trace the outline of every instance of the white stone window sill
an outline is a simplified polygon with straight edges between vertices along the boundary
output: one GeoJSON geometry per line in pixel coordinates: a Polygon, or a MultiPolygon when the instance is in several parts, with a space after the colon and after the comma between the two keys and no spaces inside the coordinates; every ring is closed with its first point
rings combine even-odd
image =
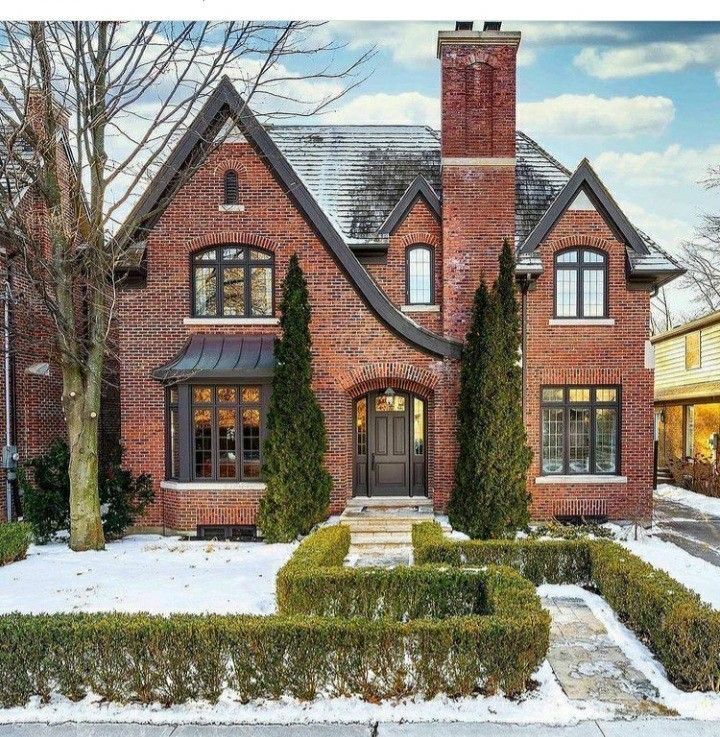
{"type": "Polygon", "coordinates": [[[615,320],[612,318],[553,318],[549,320],[549,326],[611,326],[615,325],[615,320]]]}
{"type": "Polygon", "coordinates": [[[626,476],[612,475],[592,475],[553,475],[539,476],[535,478],[535,484],[554,484],[577,485],[584,485],[593,484],[597,485],[610,484],[627,484],[628,480],[626,476]]]}
{"type": "Polygon", "coordinates": [[[220,204],[217,211],[226,213],[243,212],[245,211],[245,206],[241,204],[220,204]]]}
{"type": "Polygon", "coordinates": [[[193,482],[182,482],[171,480],[163,480],[160,485],[162,489],[177,491],[197,491],[201,490],[212,491],[265,491],[267,485],[263,482],[249,482],[245,481],[225,482],[205,482],[201,481],[193,482]]]}
{"type": "Polygon", "coordinates": [[[185,326],[250,326],[279,325],[280,319],[276,317],[237,318],[227,317],[229,318],[208,318],[187,317],[182,321],[185,326]]]}
{"type": "Polygon", "coordinates": [[[440,312],[440,305],[435,304],[429,305],[418,304],[416,305],[401,305],[400,310],[404,313],[436,313],[440,312]]]}

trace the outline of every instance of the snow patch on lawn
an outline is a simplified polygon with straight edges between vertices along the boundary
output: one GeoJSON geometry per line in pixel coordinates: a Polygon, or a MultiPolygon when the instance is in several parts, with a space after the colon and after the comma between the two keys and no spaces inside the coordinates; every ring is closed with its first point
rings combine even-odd
{"type": "Polygon", "coordinates": [[[26,559],[0,568],[0,614],[9,612],[38,613],[116,611],[160,614],[181,613],[217,613],[272,614],[275,610],[275,578],[278,570],[289,558],[296,546],[292,544],[279,544],[185,541],[178,538],[153,535],[133,535],[108,544],[106,551],[73,552],[64,543],[53,543],[43,546],[31,545],[26,559]]]}
{"type": "Polygon", "coordinates": [[[516,701],[499,696],[452,699],[440,695],[428,701],[417,698],[371,704],[356,698],[319,698],[308,703],[288,698],[272,701],[258,701],[241,704],[230,690],[224,693],[217,704],[194,702],[165,708],[159,705],[129,706],[101,703],[97,697],[87,697],[76,704],[63,697],[53,696],[49,704],[42,705],[36,697],[26,707],[0,710],[0,723],[117,722],[199,724],[277,724],[339,722],[422,722],[445,721],[500,722],[519,724],[538,723],[558,725],[573,724],[586,719],[613,718],[613,709],[601,703],[573,703],[563,693],[548,663],[544,662],[535,675],[539,685],[537,689],[516,701]]]}
{"type": "Polygon", "coordinates": [[[674,544],[661,540],[642,528],[633,526],[622,528],[616,525],[609,525],[615,533],[618,542],[630,551],[651,565],[668,573],[679,582],[700,595],[701,599],[715,608],[720,609],[720,569],[708,562],[689,554],[674,544]]]}
{"type": "Polygon", "coordinates": [[[643,673],[658,690],[661,703],[669,709],[675,710],[682,717],[687,718],[716,720],[720,719],[720,693],[683,692],[667,681],[666,671],[652,653],[617,617],[614,611],[603,598],[577,586],[567,585],[544,585],[537,588],[538,595],[542,597],[560,597],[581,598],[607,630],[611,639],[619,646],[637,670],[643,673]]]}
{"type": "Polygon", "coordinates": [[[667,500],[692,508],[705,514],[720,517],[720,498],[711,497],[668,484],[660,484],[655,491],[654,495],[656,499],[667,500]]]}

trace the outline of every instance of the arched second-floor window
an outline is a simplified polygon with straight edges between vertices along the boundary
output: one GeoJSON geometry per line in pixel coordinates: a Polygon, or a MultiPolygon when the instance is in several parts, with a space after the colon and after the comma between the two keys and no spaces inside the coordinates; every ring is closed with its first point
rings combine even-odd
{"type": "Polygon", "coordinates": [[[235,205],[239,204],[239,185],[237,172],[233,170],[227,170],[224,175],[223,188],[223,204],[228,205],[235,205]]]}
{"type": "Polygon", "coordinates": [[[608,311],[607,270],[607,257],[602,251],[585,248],[576,248],[557,253],[555,257],[555,318],[600,318],[607,317],[608,311]]]}
{"type": "Polygon", "coordinates": [[[422,245],[408,247],[406,254],[406,300],[408,305],[428,305],[433,303],[433,253],[430,247],[422,245]]]}
{"type": "Polygon", "coordinates": [[[261,249],[239,245],[223,245],[198,252],[193,256],[192,265],[193,317],[271,317],[273,313],[273,286],[274,262],[272,253],[261,249]]]}

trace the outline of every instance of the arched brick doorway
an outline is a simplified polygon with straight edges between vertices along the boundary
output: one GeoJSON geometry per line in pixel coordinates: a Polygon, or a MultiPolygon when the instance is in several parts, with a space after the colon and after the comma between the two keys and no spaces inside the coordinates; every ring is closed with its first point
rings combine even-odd
{"type": "Polygon", "coordinates": [[[357,398],[354,403],[353,492],[355,496],[427,496],[427,403],[423,398],[411,392],[390,386],[383,390],[373,390],[357,398]]]}

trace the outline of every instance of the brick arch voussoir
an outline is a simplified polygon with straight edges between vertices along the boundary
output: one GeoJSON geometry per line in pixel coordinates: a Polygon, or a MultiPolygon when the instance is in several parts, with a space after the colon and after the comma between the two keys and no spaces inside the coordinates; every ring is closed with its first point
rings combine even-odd
{"type": "Polygon", "coordinates": [[[579,233],[556,239],[549,239],[548,244],[552,246],[554,250],[561,250],[566,248],[579,247],[586,247],[597,248],[606,251],[613,246],[611,242],[605,238],[579,233]]]}
{"type": "Polygon", "coordinates": [[[440,378],[429,370],[407,364],[387,363],[375,363],[366,365],[344,373],[339,378],[340,387],[352,398],[357,398],[369,392],[386,388],[390,386],[397,390],[406,391],[417,395],[424,399],[431,399],[440,378]]]}
{"type": "Polygon", "coordinates": [[[269,238],[258,234],[250,233],[239,231],[223,231],[204,234],[192,239],[188,244],[187,252],[192,253],[208,247],[228,243],[234,243],[255,246],[274,253],[278,248],[277,243],[269,238]]]}
{"type": "Polygon", "coordinates": [[[403,247],[408,247],[417,244],[422,244],[434,247],[440,247],[440,242],[436,235],[426,231],[416,231],[404,235],[402,238],[402,243],[403,247]]]}
{"type": "Polygon", "coordinates": [[[223,158],[218,162],[213,171],[216,176],[224,174],[225,171],[234,170],[239,175],[245,175],[247,172],[245,165],[240,159],[234,158],[223,158]]]}

